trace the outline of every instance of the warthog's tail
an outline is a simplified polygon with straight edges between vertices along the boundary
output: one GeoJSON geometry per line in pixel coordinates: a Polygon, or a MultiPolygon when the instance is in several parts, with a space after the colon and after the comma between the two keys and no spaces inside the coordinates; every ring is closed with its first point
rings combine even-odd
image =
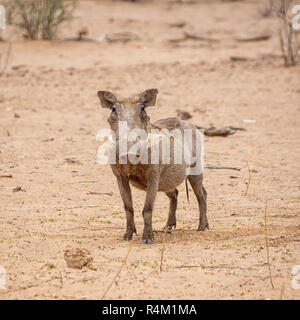
{"type": "Polygon", "coordinates": [[[188,181],[189,180],[185,179],[186,193],[188,202],[189,204],[189,194],[188,185],[188,181]]]}

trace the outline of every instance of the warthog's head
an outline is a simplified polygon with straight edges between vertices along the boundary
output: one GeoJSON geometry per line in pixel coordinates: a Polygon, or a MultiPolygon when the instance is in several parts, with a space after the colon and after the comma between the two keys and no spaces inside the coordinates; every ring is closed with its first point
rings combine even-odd
{"type": "Polygon", "coordinates": [[[107,119],[115,136],[115,140],[110,141],[114,143],[116,141],[120,161],[127,163],[127,157],[130,157],[129,161],[134,164],[141,155],[141,152],[146,157],[141,156],[144,160],[148,158],[147,153],[140,150],[141,148],[145,151],[148,145],[148,124],[150,119],[145,110],[147,107],[155,105],[158,89],[148,89],[142,93],[130,98],[124,99],[117,99],[110,91],[98,91],[98,95],[103,108],[107,108],[111,110],[111,114],[107,119]]]}
{"type": "Polygon", "coordinates": [[[111,109],[111,113],[107,120],[118,138],[119,132],[119,126],[120,122],[126,122],[128,131],[135,129],[141,129],[147,131],[148,123],[150,119],[145,110],[147,107],[155,105],[156,98],[158,91],[157,89],[149,89],[140,94],[130,98],[124,99],[117,99],[111,92],[107,91],[98,91],[98,96],[99,96],[102,107],[105,108],[111,109]]]}

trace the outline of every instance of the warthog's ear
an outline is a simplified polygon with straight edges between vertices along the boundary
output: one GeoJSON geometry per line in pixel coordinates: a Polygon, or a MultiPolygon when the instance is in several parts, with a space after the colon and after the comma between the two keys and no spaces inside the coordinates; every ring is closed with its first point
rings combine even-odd
{"type": "Polygon", "coordinates": [[[101,104],[103,108],[107,108],[112,109],[113,105],[117,102],[117,99],[111,92],[107,91],[98,91],[97,93],[100,99],[101,104]]]}
{"type": "Polygon", "coordinates": [[[145,91],[144,91],[140,97],[139,100],[145,107],[152,106],[154,106],[156,101],[156,97],[158,93],[158,90],[156,89],[149,89],[145,91]]]}

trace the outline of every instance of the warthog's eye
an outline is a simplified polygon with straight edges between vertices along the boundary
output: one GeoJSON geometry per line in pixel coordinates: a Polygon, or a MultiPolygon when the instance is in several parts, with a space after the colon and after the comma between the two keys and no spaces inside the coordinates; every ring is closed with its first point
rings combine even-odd
{"type": "Polygon", "coordinates": [[[114,107],[112,107],[112,111],[110,116],[110,120],[114,121],[115,120],[117,119],[117,115],[116,108],[114,107]]]}
{"type": "Polygon", "coordinates": [[[145,110],[143,109],[142,108],[141,115],[141,117],[144,121],[147,117],[147,114],[145,110]]]}
{"type": "Polygon", "coordinates": [[[143,105],[141,105],[141,114],[140,115],[142,120],[146,120],[148,116],[147,115],[147,114],[145,110],[145,106],[143,105]]]}

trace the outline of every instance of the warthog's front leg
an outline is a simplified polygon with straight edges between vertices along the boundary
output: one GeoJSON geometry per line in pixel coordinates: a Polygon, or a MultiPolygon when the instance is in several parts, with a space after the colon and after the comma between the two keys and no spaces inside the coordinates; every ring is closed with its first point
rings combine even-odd
{"type": "Polygon", "coordinates": [[[144,224],[143,239],[145,244],[152,244],[153,238],[154,238],[153,234],[152,225],[152,213],[156,196],[158,188],[158,177],[154,177],[148,180],[147,192],[144,207],[142,212],[144,220],[144,224]]]}
{"type": "Polygon", "coordinates": [[[126,219],[127,223],[126,232],[124,235],[123,239],[126,240],[131,240],[132,238],[132,234],[137,232],[136,231],[136,230],[134,222],[134,212],[132,202],[132,198],[130,186],[128,181],[123,180],[121,177],[117,177],[118,185],[119,189],[123,202],[126,214],[126,219]]]}

